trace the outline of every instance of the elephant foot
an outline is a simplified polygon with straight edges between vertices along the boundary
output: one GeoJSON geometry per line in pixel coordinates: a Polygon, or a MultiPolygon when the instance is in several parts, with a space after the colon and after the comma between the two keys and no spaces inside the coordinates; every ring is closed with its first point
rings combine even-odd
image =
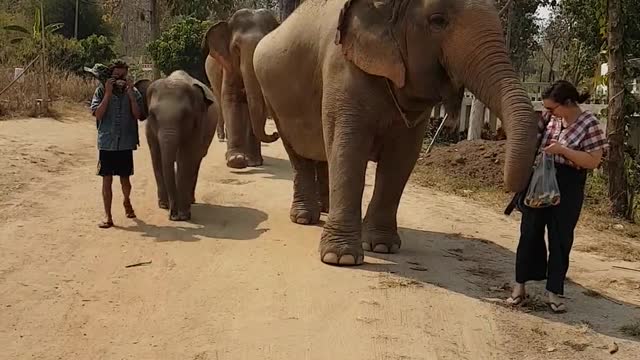
{"type": "Polygon", "coordinates": [[[246,158],[244,154],[233,154],[235,155],[230,155],[227,159],[227,167],[235,169],[242,169],[246,168],[248,164],[246,158]]]}
{"type": "Polygon", "coordinates": [[[319,208],[310,208],[309,206],[305,206],[305,204],[299,204],[293,203],[290,212],[290,218],[292,222],[297,224],[304,225],[310,225],[317,224],[320,220],[320,213],[319,208]]]}
{"type": "Polygon", "coordinates": [[[187,221],[191,219],[191,215],[190,211],[185,211],[187,212],[182,212],[172,213],[170,216],[170,220],[173,221],[187,221]]]}
{"type": "Polygon", "coordinates": [[[321,213],[328,214],[330,209],[329,202],[329,200],[327,199],[325,200],[321,200],[319,203],[319,205],[321,213]]]}
{"type": "Polygon", "coordinates": [[[250,157],[248,160],[248,167],[259,167],[263,165],[264,161],[262,157],[258,158],[256,158],[250,157]]]}
{"type": "Polygon", "coordinates": [[[159,208],[162,209],[168,210],[169,209],[169,205],[168,201],[159,200],[158,203],[159,208]]]}
{"type": "Polygon", "coordinates": [[[401,240],[396,230],[391,231],[387,230],[377,230],[371,226],[367,226],[365,222],[363,225],[362,238],[362,249],[369,252],[388,254],[389,253],[397,253],[401,246],[401,240]]]}
{"type": "Polygon", "coordinates": [[[362,265],[364,262],[364,253],[357,236],[352,236],[348,237],[332,235],[326,228],[323,232],[319,250],[320,250],[321,261],[325,264],[343,266],[353,266],[362,265]]]}

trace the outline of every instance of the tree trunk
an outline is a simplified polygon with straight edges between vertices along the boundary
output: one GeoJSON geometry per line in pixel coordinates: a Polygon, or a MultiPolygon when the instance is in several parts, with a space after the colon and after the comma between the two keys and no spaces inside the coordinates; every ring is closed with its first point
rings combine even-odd
{"type": "Polygon", "coordinates": [[[299,5],[302,1],[303,0],[278,0],[280,12],[280,20],[281,22],[285,20],[299,5]]]}
{"type": "Polygon", "coordinates": [[[623,44],[624,28],[622,20],[622,7],[621,0],[608,0],[608,21],[609,77],[608,92],[609,98],[607,132],[608,141],[610,146],[607,170],[609,179],[609,197],[612,203],[612,210],[615,215],[622,216],[628,213],[628,187],[626,175],[624,147],[625,133],[624,100],[625,93],[624,82],[624,61],[623,44]]]}
{"type": "Polygon", "coordinates": [[[481,101],[476,98],[473,99],[471,110],[470,119],[467,140],[476,140],[481,139],[482,128],[484,123],[485,113],[485,105],[481,101]]]}

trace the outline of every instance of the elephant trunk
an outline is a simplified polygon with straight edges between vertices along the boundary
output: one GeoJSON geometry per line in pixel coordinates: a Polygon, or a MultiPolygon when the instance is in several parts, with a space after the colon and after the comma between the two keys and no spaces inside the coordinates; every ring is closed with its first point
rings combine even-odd
{"type": "Polygon", "coordinates": [[[252,48],[246,50],[246,53],[243,57],[241,63],[241,70],[246,93],[250,117],[253,133],[261,142],[270,143],[277,141],[279,138],[277,131],[270,135],[266,135],[265,128],[267,114],[265,102],[263,94],[255,73],[253,62],[253,57],[255,46],[250,47],[252,48]]]}
{"type": "Polygon", "coordinates": [[[465,25],[457,25],[458,31],[453,32],[452,38],[445,43],[443,63],[446,63],[455,82],[464,85],[482,102],[501,119],[507,137],[506,156],[504,168],[504,180],[507,190],[517,192],[526,188],[532,169],[536,147],[538,130],[537,125],[538,117],[534,111],[532,104],[510,61],[504,41],[500,21],[495,12],[488,9],[481,14],[475,14],[459,19],[465,25]]]}
{"type": "Polygon", "coordinates": [[[175,172],[175,164],[177,156],[178,142],[179,136],[176,130],[172,129],[161,129],[158,134],[162,163],[162,171],[171,211],[175,211],[179,202],[177,188],[175,172]]]}

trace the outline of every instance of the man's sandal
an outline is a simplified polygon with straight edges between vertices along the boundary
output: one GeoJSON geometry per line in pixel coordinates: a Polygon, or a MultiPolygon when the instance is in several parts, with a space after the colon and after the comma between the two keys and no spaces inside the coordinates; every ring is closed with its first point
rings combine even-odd
{"type": "Polygon", "coordinates": [[[136,218],[136,215],[132,206],[131,203],[124,202],[126,203],[123,204],[125,209],[126,217],[131,219],[136,218]]]}
{"type": "Polygon", "coordinates": [[[113,227],[113,225],[114,225],[112,221],[104,221],[99,224],[99,228],[105,229],[113,227]]]}

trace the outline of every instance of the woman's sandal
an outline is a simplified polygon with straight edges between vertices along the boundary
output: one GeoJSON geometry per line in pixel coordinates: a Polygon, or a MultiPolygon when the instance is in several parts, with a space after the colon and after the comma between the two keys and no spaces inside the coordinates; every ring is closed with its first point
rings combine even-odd
{"type": "Polygon", "coordinates": [[[112,221],[104,221],[99,224],[99,228],[105,229],[113,227],[113,225],[114,225],[112,221]]]}
{"type": "Polygon", "coordinates": [[[526,294],[527,293],[523,294],[515,296],[516,297],[511,296],[506,300],[507,304],[513,306],[517,306],[522,304],[528,299],[528,295],[526,294]]]}
{"type": "Polygon", "coordinates": [[[548,302],[548,305],[552,312],[557,313],[564,313],[567,311],[566,307],[564,303],[560,303],[548,302]]]}

